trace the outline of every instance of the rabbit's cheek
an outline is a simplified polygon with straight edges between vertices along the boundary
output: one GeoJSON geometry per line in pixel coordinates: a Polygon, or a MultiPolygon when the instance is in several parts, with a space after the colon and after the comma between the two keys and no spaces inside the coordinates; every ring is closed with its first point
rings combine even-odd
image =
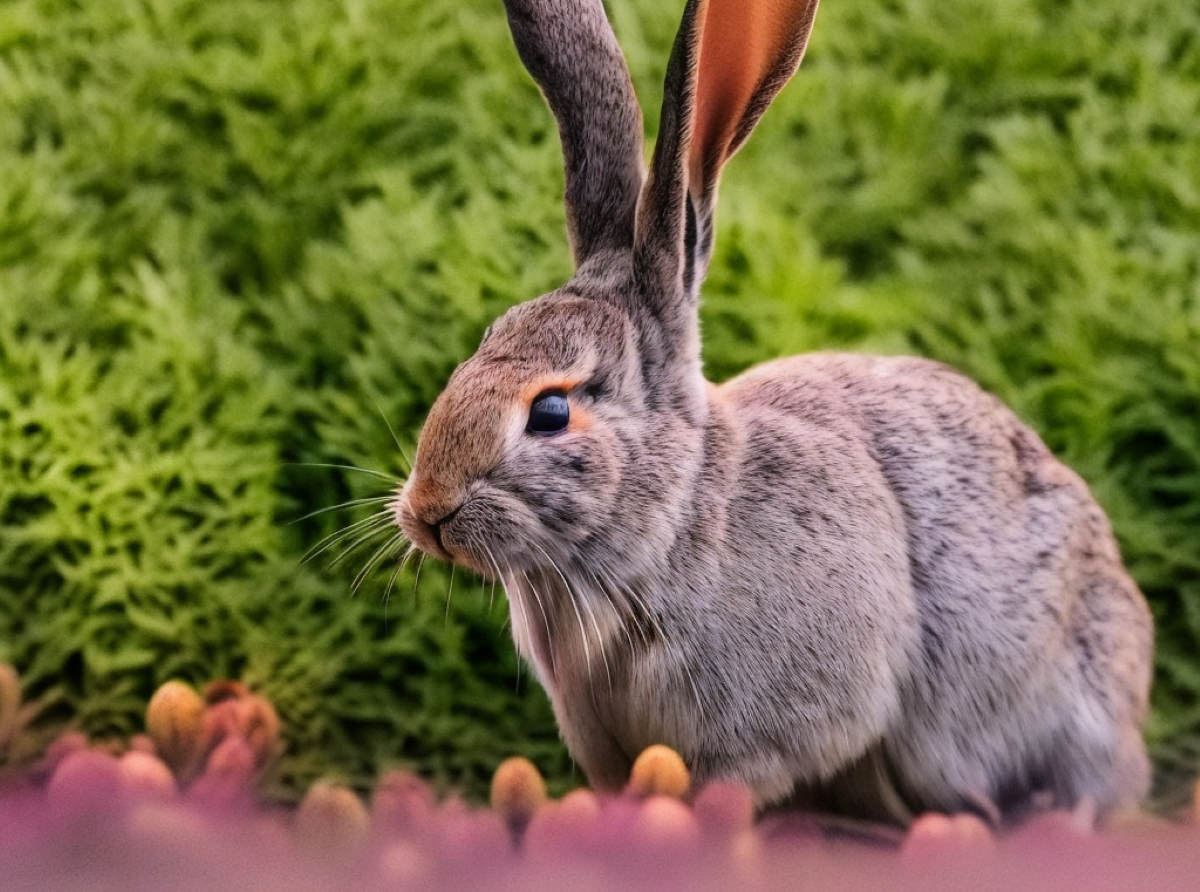
{"type": "Polygon", "coordinates": [[[466,567],[486,576],[493,576],[492,564],[488,557],[494,550],[489,544],[491,537],[489,528],[492,524],[482,514],[472,502],[468,500],[462,507],[431,530],[435,545],[433,550],[426,549],[430,554],[466,567]]]}

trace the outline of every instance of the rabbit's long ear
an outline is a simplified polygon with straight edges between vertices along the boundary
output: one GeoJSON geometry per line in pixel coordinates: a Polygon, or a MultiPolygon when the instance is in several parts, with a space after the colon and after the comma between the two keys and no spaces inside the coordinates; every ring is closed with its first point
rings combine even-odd
{"type": "MultiPolygon", "coordinates": [[[[679,300],[678,284],[682,278],[684,300],[690,310],[711,254],[713,215],[718,177],[724,164],[740,148],[772,100],[799,66],[816,14],[817,0],[689,0],[668,67],[659,137],[638,215],[635,248],[640,273],[655,282],[659,301],[679,300]]],[[[659,316],[678,307],[652,307],[659,316]]]]}
{"type": "Polygon", "coordinates": [[[504,0],[511,32],[522,61],[542,91],[556,119],[564,157],[567,224],[577,267],[598,253],[613,249],[627,249],[632,246],[635,210],[643,178],[642,119],[624,59],[606,16],[601,0],[504,0]]]}

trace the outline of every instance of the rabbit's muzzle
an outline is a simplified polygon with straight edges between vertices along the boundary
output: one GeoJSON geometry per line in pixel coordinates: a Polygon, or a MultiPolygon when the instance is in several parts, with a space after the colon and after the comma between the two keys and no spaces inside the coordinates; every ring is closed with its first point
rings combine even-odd
{"type": "Polygon", "coordinates": [[[456,557],[447,546],[446,528],[460,512],[463,503],[449,504],[435,493],[422,490],[415,490],[406,486],[397,495],[391,506],[396,523],[408,539],[421,550],[444,560],[453,561],[456,557]]]}

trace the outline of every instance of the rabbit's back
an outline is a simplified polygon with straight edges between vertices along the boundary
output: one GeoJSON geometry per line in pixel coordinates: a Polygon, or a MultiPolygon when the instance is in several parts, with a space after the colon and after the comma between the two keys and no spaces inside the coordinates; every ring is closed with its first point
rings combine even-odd
{"type": "Polygon", "coordinates": [[[1139,798],[1148,786],[1149,769],[1140,730],[1147,708],[1152,642],[1151,620],[1146,603],[1122,565],[1108,521],[1080,478],[1051,455],[1039,438],[999,401],[953,370],[929,360],[815,353],[762,365],[719,388],[724,400],[749,428],[759,416],[787,414],[804,427],[824,417],[855,426],[903,513],[918,642],[900,686],[897,722],[882,740],[883,763],[900,795],[918,807],[957,808],[979,797],[1007,809],[1043,792],[1064,805],[1088,797],[1103,809],[1139,798]]]}

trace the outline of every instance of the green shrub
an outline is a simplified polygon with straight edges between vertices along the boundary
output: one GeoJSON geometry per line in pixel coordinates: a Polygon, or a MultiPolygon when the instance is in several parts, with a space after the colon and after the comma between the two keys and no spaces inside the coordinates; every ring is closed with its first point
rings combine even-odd
{"type": "MultiPolygon", "coordinates": [[[[0,10],[0,659],[14,662],[50,721],[73,721],[98,736],[135,732],[148,694],[167,677],[241,676],[276,701],[289,731],[283,789],[331,772],[362,786],[385,765],[404,764],[476,794],[501,756],[523,751],[562,785],[571,771],[543,695],[512,654],[502,596],[461,573],[413,560],[393,581],[390,557],[350,591],[387,532],[332,566],[339,544],[305,563],[304,554],[380,505],[305,516],[340,503],[383,496],[394,484],[431,400],[495,314],[568,276],[557,139],[548,113],[512,51],[499,2],[481,6],[408,0],[118,0],[103,4],[10,0],[0,10]]],[[[1086,478],[1111,514],[1131,569],[1151,598],[1160,631],[1152,742],[1168,770],[1197,751],[1200,726],[1200,144],[1200,11],[1175,3],[841,0],[822,8],[807,62],[726,174],[704,314],[708,371],[719,380],[764,357],[826,347],[928,354],[960,367],[1005,398],[1086,478]]],[[[678,4],[610,3],[652,131],[678,4]]]]}

